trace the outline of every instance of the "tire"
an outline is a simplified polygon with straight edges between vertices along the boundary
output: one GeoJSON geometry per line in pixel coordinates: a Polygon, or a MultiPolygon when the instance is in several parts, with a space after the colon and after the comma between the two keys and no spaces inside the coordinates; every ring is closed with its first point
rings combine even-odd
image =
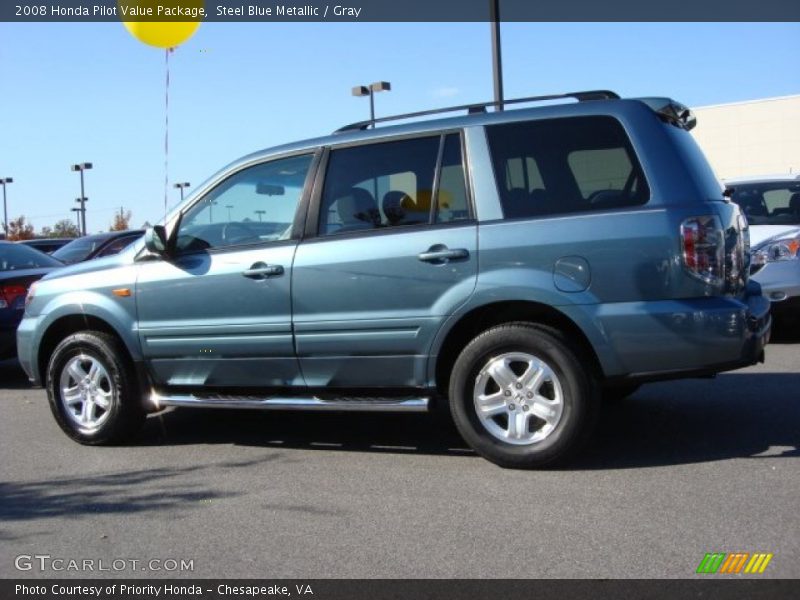
{"type": "Polygon", "coordinates": [[[144,422],[145,414],[140,391],[126,352],[117,339],[105,333],[96,331],[87,331],[70,335],[59,343],[52,354],[47,368],[46,387],[51,411],[62,430],[75,441],[88,445],[99,445],[119,443],[128,440],[138,432],[144,422]]]}
{"type": "Polygon", "coordinates": [[[455,424],[465,441],[480,455],[499,466],[509,468],[539,468],[563,463],[580,449],[587,439],[596,418],[599,396],[595,378],[582,365],[580,354],[559,330],[541,325],[519,322],[494,327],[479,335],[467,345],[455,362],[449,389],[451,411],[455,424]],[[478,403],[486,409],[479,416],[478,403]]]}
{"type": "Polygon", "coordinates": [[[633,383],[626,384],[615,385],[604,387],[602,388],[602,397],[604,402],[614,403],[618,403],[626,399],[640,389],[641,384],[633,383]]]}

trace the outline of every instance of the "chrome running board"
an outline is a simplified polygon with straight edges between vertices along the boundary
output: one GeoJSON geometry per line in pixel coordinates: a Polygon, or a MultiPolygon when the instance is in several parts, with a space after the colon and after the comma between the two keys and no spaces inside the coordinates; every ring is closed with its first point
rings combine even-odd
{"type": "Polygon", "coordinates": [[[170,406],[183,407],[252,409],[273,410],[332,411],[393,412],[428,412],[429,398],[425,397],[371,398],[360,398],[322,399],[316,396],[296,397],[272,397],[217,395],[172,394],[162,395],[153,390],[149,399],[152,405],[158,409],[170,406]]]}

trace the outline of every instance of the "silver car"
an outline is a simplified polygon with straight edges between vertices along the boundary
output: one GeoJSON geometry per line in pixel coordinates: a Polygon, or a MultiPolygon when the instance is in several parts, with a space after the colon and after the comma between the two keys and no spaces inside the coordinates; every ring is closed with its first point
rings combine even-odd
{"type": "Polygon", "coordinates": [[[791,174],[730,180],[725,181],[726,186],[733,189],[732,198],[742,208],[750,224],[751,252],[751,277],[762,286],[763,293],[772,303],[772,310],[775,314],[800,317],[800,175],[791,174]]]}

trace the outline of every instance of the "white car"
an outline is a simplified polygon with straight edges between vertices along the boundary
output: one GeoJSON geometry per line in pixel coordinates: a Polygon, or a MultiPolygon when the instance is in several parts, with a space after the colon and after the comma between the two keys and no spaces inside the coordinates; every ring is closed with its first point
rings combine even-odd
{"type": "Polygon", "coordinates": [[[750,227],[751,259],[751,278],[761,285],[764,296],[771,300],[773,314],[800,316],[800,175],[791,174],[726,180],[725,185],[733,190],[731,199],[738,204],[747,217],[750,227]]]}

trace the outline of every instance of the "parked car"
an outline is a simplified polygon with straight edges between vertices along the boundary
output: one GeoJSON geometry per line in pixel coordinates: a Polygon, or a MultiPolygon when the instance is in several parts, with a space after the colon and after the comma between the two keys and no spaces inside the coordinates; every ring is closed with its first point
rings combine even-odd
{"type": "Polygon", "coordinates": [[[76,238],[40,238],[36,239],[32,239],[20,241],[19,243],[35,248],[47,254],[50,254],[56,250],[73,241],[76,238]]]}
{"type": "Polygon", "coordinates": [[[16,356],[16,330],[23,315],[26,297],[30,284],[55,268],[63,266],[59,261],[33,248],[12,242],[0,241],[0,361],[16,356]]]}
{"type": "Polygon", "coordinates": [[[213,177],[137,243],[119,255],[66,268],[37,282],[18,333],[19,359],[33,382],[45,384],[53,413],[65,433],[84,445],[129,440],[148,413],[167,406],[354,411],[448,411],[465,440],[481,455],[505,467],[539,467],[566,460],[588,436],[604,390],[619,394],[645,381],[712,374],[762,361],[771,326],[768,303],[745,269],[744,219],[737,205],[723,197],[717,180],[689,133],[695,119],[687,108],[668,98],[621,99],[611,92],[583,92],[505,102],[563,99],[579,101],[493,113],[477,111],[491,105],[455,107],[469,115],[374,128],[372,124],[432,115],[428,112],[353,124],[330,136],[269,149],[242,158],[213,177]]]}
{"type": "Polygon", "coordinates": [[[125,230],[127,231],[110,232],[90,235],[74,239],[69,243],[54,252],[53,256],[66,264],[70,264],[116,254],[141,237],[145,230],[125,230]]]}
{"type": "Polygon", "coordinates": [[[752,258],[750,271],[752,278],[760,284],[764,294],[772,303],[772,311],[776,316],[799,318],[800,314],[800,175],[785,175],[728,180],[724,183],[732,189],[732,198],[744,211],[750,223],[751,252],[752,258]]]}

